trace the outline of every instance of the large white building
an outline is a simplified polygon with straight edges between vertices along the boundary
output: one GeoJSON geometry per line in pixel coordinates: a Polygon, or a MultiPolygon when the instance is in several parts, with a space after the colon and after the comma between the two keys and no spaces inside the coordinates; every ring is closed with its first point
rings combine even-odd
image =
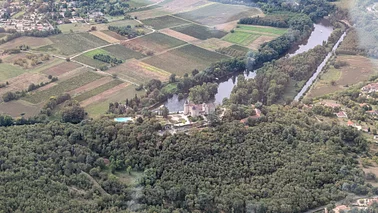
{"type": "Polygon", "coordinates": [[[207,115],[212,113],[215,112],[215,104],[213,103],[205,103],[199,104],[189,103],[191,102],[187,100],[184,104],[184,114],[186,115],[190,115],[193,117],[195,117],[201,115],[207,115]]]}

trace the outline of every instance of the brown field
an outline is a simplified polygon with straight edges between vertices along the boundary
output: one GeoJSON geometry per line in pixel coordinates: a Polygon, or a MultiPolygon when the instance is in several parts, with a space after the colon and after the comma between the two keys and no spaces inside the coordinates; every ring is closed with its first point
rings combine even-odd
{"type": "Polygon", "coordinates": [[[161,16],[168,15],[171,13],[167,11],[166,11],[161,8],[156,8],[154,9],[141,11],[130,13],[129,13],[130,15],[135,17],[136,16],[139,20],[150,19],[148,18],[153,18],[161,16]]]}
{"type": "Polygon", "coordinates": [[[145,63],[139,61],[134,59],[132,59],[122,64],[115,67],[111,68],[108,72],[112,74],[116,74],[121,78],[123,78],[134,82],[141,83],[145,83],[152,79],[158,79],[162,81],[164,81],[168,80],[170,73],[145,63]]]}
{"type": "Polygon", "coordinates": [[[42,72],[48,75],[56,76],[60,76],[70,71],[78,68],[82,66],[76,63],[70,62],[64,62],[62,63],[47,69],[44,71],[42,72]]]}
{"type": "Polygon", "coordinates": [[[80,67],[78,68],[73,70],[65,73],[60,76],[59,77],[59,81],[63,81],[69,79],[82,73],[88,71],[92,69],[84,67],[80,67]]]}
{"type": "Polygon", "coordinates": [[[181,40],[187,42],[194,42],[200,40],[196,38],[179,32],[172,30],[168,28],[158,31],[160,32],[167,35],[181,40]]]}
{"type": "Polygon", "coordinates": [[[153,33],[148,35],[134,39],[130,41],[124,42],[123,45],[129,48],[138,51],[135,49],[145,49],[155,52],[153,53],[157,53],[185,44],[185,42],[164,34],[160,33],[153,33]]]}
{"type": "Polygon", "coordinates": [[[334,92],[343,90],[348,88],[344,86],[350,86],[369,79],[369,77],[373,75],[378,73],[377,64],[378,64],[378,60],[371,59],[361,56],[351,56],[343,55],[337,57],[337,60],[345,61],[350,65],[336,69],[332,66],[325,71],[315,83],[312,87],[307,96],[308,97],[315,97],[320,96],[334,92]],[[335,86],[331,85],[331,80],[336,82],[335,86]]]}
{"type": "Polygon", "coordinates": [[[193,44],[200,47],[210,50],[214,51],[220,48],[226,48],[231,46],[235,44],[225,41],[215,38],[211,38],[206,40],[201,40],[197,42],[194,42],[193,44]]]}
{"type": "Polygon", "coordinates": [[[51,83],[49,83],[49,84],[39,88],[35,90],[34,91],[34,92],[38,92],[46,90],[51,88],[52,87],[57,85],[57,83],[55,82],[51,83]]]}
{"type": "Polygon", "coordinates": [[[19,46],[24,44],[30,46],[28,47],[34,48],[51,44],[53,43],[47,38],[28,37],[21,37],[13,40],[0,45],[0,49],[7,49],[19,47],[19,46]]]}
{"type": "Polygon", "coordinates": [[[0,113],[8,114],[9,115],[13,117],[20,117],[21,113],[25,113],[24,117],[30,117],[38,115],[42,106],[38,105],[33,105],[27,102],[20,100],[16,100],[18,101],[4,102],[0,103],[0,113]]]}
{"type": "Polygon", "coordinates": [[[118,34],[115,32],[108,30],[103,30],[105,31],[100,31],[103,33],[109,36],[114,38],[115,39],[119,41],[122,40],[127,40],[127,37],[122,36],[118,34]]]}
{"type": "Polygon", "coordinates": [[[111,77],[103,77],[103,78],[96,80],[81,87],[75,89],[69,92],[70,95],[78,95],[85,92],[89,91],[104,84],[109,82],[113,80],[112,79],[111,77]]]}
{"type": "Polygon", "coordinates": [[[276,38],[277,37],[272,36],[268,36],[262,35],[260,36],[250,44],[249,43],[248,48],[255,50],[257,50],[260,46],[261,45],[266,42],[268,42],[276,38]]]}
{"type": "Polygon", "coordinates": [[[0,92],[0,96],[1,96],[7,92],[12,91],[19,91],[28,89],[28,87],[31,83],[38,84],[41,82],[48,82],[49,80],[46,76],[38,73],[25,73],[18,76],[7,80],[9,83],[10,84],[6,87],[1,89],[0,92]]]}
{"type": "MultiPolygon", "coordinates": [[[[25,58],[27,54],[22,52],[18,54],[5,55],[4,59],[3,57],[3,62],[6,63],[8,63],[13,64],[15,60],[16,61],[18,59],[20,59],[25,58]]],[[[16,66],[18,66],[17,64],[16,66]]]]}
{"type": "Polygon", "coordinates": [[[99,102],[105,100],[114,93],[115,93],[122,89],[127,87],[130,84],[126,83],[123,83],[111,89],[101,93],[97,95],[83,101],[79,104],[83,107],[85,107],[96,102],[99,102]]]}
{"type": "Polygon", "coordinates": [[[237,25],[238,20],[234,20],[236,21],[227,22],[227,23],[220,24],[213,26],[216,28],[214,29],[221,30],[228,32],[235,28],[237,25]]]}
{"type": "Polygon", "coordinates": [[[173,13],[176,13],[181,12],[194,10],[200,7],[211,4],[213,4],[215,3],[211,2],[204,0],[184,0],[186,1],[178,0],[171,0],[173,1],[169,1],[163,5],[164,10],[169,11],[173,13]]]}
{"type": "Polygon", "coordinates": [[[97,37],[110,43],[115,43],[119,42],[119,40],[115,38],[100,31],[91,31],[90,34],[97,36],[97,37]]]}

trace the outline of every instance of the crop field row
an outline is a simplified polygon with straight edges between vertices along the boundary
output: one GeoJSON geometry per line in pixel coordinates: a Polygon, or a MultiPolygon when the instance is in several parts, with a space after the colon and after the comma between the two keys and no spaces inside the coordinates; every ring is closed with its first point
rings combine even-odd
{"type": "Polygon", "coordinates": [[[258,38],[261,35],[244,32],[241,32],[237,31],[229,34],[223,38],[223,40],[237,44],[243,45],[244,46],[248,45],[258,38]]]}
{"type": "Polygon", "coordinates": [[[188,24],[190,22],[185,21],[182,19],[177,18],[173,16],[167,15],[168,16],[164,16],[148,19],[142,20],[142,22],[146,25],[152,26],[154,29],[158,30],[166,28],[170,28],[176,26],[184,24],[188,24]]]}
{"type": "Polygon", "coordinates": [[[173,27],[172,30],[191,36],[198,39],[205,40],[211,38],[221,38],[227,34],[226,32],[209,28],[207,27],[195,24],[189,24],[187,25],[180,26],[176,27],[173,27]]]}
{"type": "Polygon", "coordinates": [[[48,100],[49,98],[53,96],[57,96],[65,92],[72,90],[89,83],[93,81],[101,78],[102,76],[93,72],[84,72],[76,76],[75,76],[62,82],[60,82],[55,86],[45,90],[31,94],[25,97],[24,100],[28,101],[32,103],[40,103],[40,102],[48,100]]]}
{"type": "Polygon", "coordinates": [[[114,80],[107,83],[97,87],[91,90],[81,94],[73,98],[79,102],[83,101],[89,98],[101,93],[114,87],[124,82],[121,81],[119,80],[114,80]]]}
{"type": "Polygon", "coordinates": [[[143,60],[143,62],[175,74],[182,76],[186,73],[190,73],[192,70],[197,69],[201,70],[206,68],[212,63],[223,60],[223,59],[227,59],[230,57],[215,52],[209,51],[193,45],[186,45],[186,46],[178,48],[156,56],[143,60]]]}
{"type": "Polygon", "coordinates": [[[53,43],[53,47],[59,50],[60,53],[64,55],[70,55],[84,51],[93,48],[108,44],[109,43],[91,34],[87,33],[72,33],[70,34],[61,34],[54,36],[50,38],[53,43]]]}
{"type": "Polygon", "coordinates": [[[165,50],[185,44],[185,42],[175,38],[166,35],[161,33],[153,33],[148,35],[147,35],[133,40],[125,43],[127,44],[136,47],[140,46],[141,47],[145,48],[154,52],[155,53],[161,52],[165,50]]]}
{"type": "Polygon", "coordinates": [[[281,35],[287,32],[287,29],[283,28],[279,28],[271,27],[262,26],[244,25],[238,25],[237,30],[236,28],[237,32],[239,30],[250,32],[268,33],[269,34],[281,35]]]}

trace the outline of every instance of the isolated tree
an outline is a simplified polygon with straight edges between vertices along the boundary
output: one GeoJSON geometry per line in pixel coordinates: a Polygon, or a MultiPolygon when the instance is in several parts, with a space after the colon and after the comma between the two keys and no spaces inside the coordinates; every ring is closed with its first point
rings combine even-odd
{"type": "Polygon", "coordinates": [[[161,113],[162,111],[162,115],[164,118],[168,118],[169,112],[168,108],[165,106],[163,107],[161,113]]]}

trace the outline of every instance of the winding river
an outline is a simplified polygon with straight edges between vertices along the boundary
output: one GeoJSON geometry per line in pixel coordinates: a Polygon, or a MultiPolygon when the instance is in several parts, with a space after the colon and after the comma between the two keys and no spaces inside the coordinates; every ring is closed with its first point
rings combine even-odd
{"type": "MultiPolygon", "coordinates": [[[[314,24],[314,28],[309,38],[303,41],[299,44],[290,49],[287,56],[291,57],[304,52],[308,50],[313,48],[318,45],[322,45],[323,41],[327,41],[328,37],[332,34],[333,28],[331,24],[325,18],[317,24],[314,24]]],[[[214,102],[217,104],[221,104],[224,98],[230,97],[233,88],[237,82],[237,76],[233,76],[226,81],[220,82],[218,88],[218,92],[215,96],[214,102]]],[[[183,111],[183,106],[186,99],[178,100],[178,96],[174,95],[173,97],[167,100],[164,104],[171,112],[179,111],[183,111]]],[[[249,78],[253,78],[256,76],[256,72],[251,72],[243,74],[247,80],[249,78]]]]}

